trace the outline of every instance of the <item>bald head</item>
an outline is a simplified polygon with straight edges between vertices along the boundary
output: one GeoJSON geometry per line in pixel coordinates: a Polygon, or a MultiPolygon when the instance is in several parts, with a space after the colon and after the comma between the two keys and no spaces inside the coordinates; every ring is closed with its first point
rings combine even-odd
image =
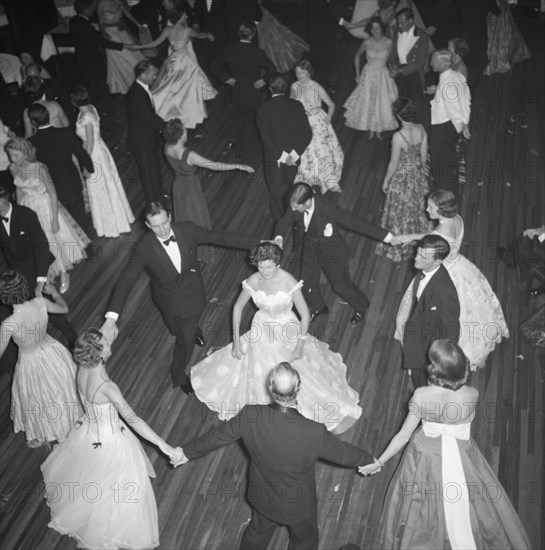
{"type": "Polygon", "coordinates": [[[282,405],[287,405],[295,402],[300,388],[300,374],[287,362],[282,362],[275,367],[269,374],[268,381],[268,385],[274,401],[282,405]]]}

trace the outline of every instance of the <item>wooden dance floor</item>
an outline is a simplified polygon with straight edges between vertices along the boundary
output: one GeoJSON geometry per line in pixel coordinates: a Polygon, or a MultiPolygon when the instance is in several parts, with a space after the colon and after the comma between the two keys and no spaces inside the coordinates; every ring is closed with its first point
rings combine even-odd
{"type": "MultiPolygon", "coordinates": [[[[473,375],[471,382],[480,391],[480,405],[472,433],[519,513],[535,549],[544,547],[543,409],[545,350],[527,343],[518,325],[544,301],[543,297],[525,300],[518,271],[506,268],[494,255],[494,245],[507,243],[524,229],[545,223],[544,116],[544,32],[535,20],[519,22],[534,56],[508,74],[485,77],[473,94],[472,130],[461,210],[465,223],[465,253],[488,278],[503,307],[511,335],[489,355],[486,367],[473,375]]],[[[378,455],[405,419],[410,379],[400,370],[401,352],[393,337],[396,307],[413,273],[410,263],[398,265],[374,254],[374,242],[347,232],[345,237],[354,255],[350,267],[354,279],[370,298],[371,305],[365,324],[350,326],[351,308],[336,297],[324,280],[325,297],[331,311],[314,332],[345,358],[350,385],[360,393],[363,416],[342,438],[378,455]]],[[[248,458],[241,444],[233,444],[176,470],[146,441],[143,445],[157,473],[153,484],[158,505],[161,549],[234,550],[251,512],[245,498],[248,458]]],[[[109,373],[140,416],[172,445],[179,445],[219,424],[216,416],[195,398],[170,387],[169,369],[174,342],[151,300],[147,276],[137,282],[121,317],[119,337],[108,365],[109,373]]],[[[9,415],[11,373],[2,372],[0,378],[0,541],[5,549],[73,549],[77,543],[48,528],[49,510],[44,499],[40,466],[49,452],[44,448],[29,450],[22,433],[15,435],[9,415]]],[[[334,125],[346,155],[341,195],[332,199],[371,222],[379,225],[384,196],[380,188],[389,158],[389,139],[368,141],[367,134],[345,128],[342,104],[354,85],[352,57],[358,42],[340,29],[330,56],[318,77],[337,86],[334,125]]],[[[349,542],[364,548],[378,548],[377,533],[384,496],[401,454],[378,475],[365,479],[352,470],[320,463],[316,471],[319,495],[320,549],[334,550],[349,542]]],[[[262,173],[204,173],[201,179],[215,228],[266,238],[271,236],[267,193],[262,173]]],[[[112,287],[119,276],[123,260],[146,229],[137,221],[130,235],[97,241],[97,257],[75,268],[67,297],[71,319],[78,332],[91,325],[101,326],[112,287]]],[[[243,253],[208,247],[203,248],[208,305],[202,319],[207,345],[195,350],[194,362],[231,341],[231,310],[242,280],[252,272],[243,253]]],[[[135,213],[142,213],[143,200],[133,160],[124,145],[122,108],[104,122],[106,140],[111,148],[135,213]]],[[[234,113],[224,95],[212,102],[203,137],[190,145],[208,158],[229,160],[234,153],[223,154],[234,113]]],[[[278,530],[269,549],[287,548],[287,531],[278,530]]],[[[492,499],[506,497],[494,488],[481,488],[492,499]]]]}

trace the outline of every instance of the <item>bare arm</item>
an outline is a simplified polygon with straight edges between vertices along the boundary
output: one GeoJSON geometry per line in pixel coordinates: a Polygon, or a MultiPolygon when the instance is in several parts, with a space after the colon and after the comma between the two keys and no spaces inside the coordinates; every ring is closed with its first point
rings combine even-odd
{"type": "Polygon", "coordinates": [[[39,173],[40,178],[44,184],[46,191],[50,197],[52,213],[52,232],[55,233],[59,230],[58,221],[58,200],[56,190],[46,166],[42,164],[39,167],[40,172],[39,173]]]}
{"type": "Polygon", "coordinates": [[[320,100],[327,105],[329,119],[331,120],[335,111],[335,105],[325,90],[321,85],[318,85],[318,91],[320,100]]]}
{"type": "Polygon", "coordinates": [[[422,165],[425,165],[427,161],[428,149],[428,140],[426,131],[423,128],[422,133],[423,135],[420,149],[421,159],[422,165]]]}
{"type": "Polygon", "coordinates": [[[290,357],[290,362],[302,358],[305,341],[308,337],[308,331],[310,320],[309,308],[303,296],[301,289],[299,288],[293,292],[293,298],[294,304],[301,318],[301,332],[295,348],[290,357]]]}
{"type": "Polygon", "coordinates": [[[364,39],[360,45],[354,57],[356,80],[359,81],[360,75],[361,57],[366,50],[366,43],[364,39]]]}
{"type": "Polygon", "coordinates": [[[245,306],[250,299],[251,296],[249,291],[243,288],[237,299],[233,308],[232,318],[233,328],[233,348],[232,353],[233,357],[240,359],[244,353],[240,341],[240,322],[243,310],[245,306]]]}
{"type": "Polygon", "coordinates": [[[28,116],[28,108],[26,108],[23,113],[23,122],[24,124],[25,138],[28,138],[35,134],[35,129],[32,124],[28,116]]]}
{"type": "Polygon", "coordinates": [[[214,171],[243,170],[249,172],[255,171],[249,166],[241,164],[235,163],[225,163],[217,162],[207,159],[203,157],[197,153],[191,151],[188,156],[187,160],[188,164],[208,169],[214,171]]]}
{"type": "Polygon", "coordinates": [[[395,133],[392,139],[392,148],[390,160],[385,177],[384,178],[382,187],[382,191],[386,193],[387,191],[390,180],[394,173],[399,163],[400,156],[401,150],[401,141],[402,139],[399,133],[395,133]]]}
{"type": "Polygon", "coordinates": [[[190,35],[192,38],[203,39],[207,39],[211,41],[214,41],[214,37],[211,33],[207,32],[203,32],[192,29],[190,35]]]}
{"type": "Polygon", "coordinates": [[[69,126],[69,122],[68,118],[63,109],[59,103],[55,101],[53,101],[54,106],[57,111],[58,118],[60,123],[61,123],[61,127],[65,128],[69,126]]]}
{"type": "Polygon", "coordinates": [[[0,346],[0,358],[3,354],[12,337],[15,327],[10,323],[6,323],[5,321],[1,323],[0,330],[1,337],[0,346]]]}
{"type": "Polygon", "coordinates": [[[175,456],[175,450],[169,445],[158,435],[151,428],[145,421],[138,417],[133,409],[127,402],[116,384],[110,381],[103,385],[100,391],[109,400],[119,413],[134,430],[142,437],[151,443],[158,446],[163,453],[169,456],[175,456]]]}
{"type": "Polygon", "coordinates": [[[168,31],[169,27],[166,27],[158,37],[158,38],[151,42],[145,44],[139,45],[130,45],[130,49],[138,50],[155,48],[168,38],[168,31]]]}
{"type": "Polygon", "coordinates": [[[64,314],[68,313],[69,309],[67,303],[57,290],[54,285],[47,283],[43,287],[43,291],[49,295],[50,295],[53,301],[47,300],[49,299],[43,297],[41,291],[36,291],[36,296],[44,298],[45,305],[48,313],[57,314],[64,314]]]}
{"type": "Polygon", "coordinates": [[[91,123],[87,123],[84,128],[85,130],[85,141],[84,145],[85,149],[89,155],[90,156],[91,156],[94,146],[94,136],[93,132],[92,125],[91,123]]]}

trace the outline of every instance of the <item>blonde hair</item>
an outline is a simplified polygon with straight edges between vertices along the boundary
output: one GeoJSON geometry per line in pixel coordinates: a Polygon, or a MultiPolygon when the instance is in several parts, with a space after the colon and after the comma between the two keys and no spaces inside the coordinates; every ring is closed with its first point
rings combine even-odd
{"type": "Polygon", "coordinates": [[[21,152],[24,156],[27,162],[35,162],[37,159],[36,154],[36,150],[32,143],[26,139],[21,137],[16,137],[11,139],[5,144],[5,149],[7,153],[10,150],[21,152]]]}

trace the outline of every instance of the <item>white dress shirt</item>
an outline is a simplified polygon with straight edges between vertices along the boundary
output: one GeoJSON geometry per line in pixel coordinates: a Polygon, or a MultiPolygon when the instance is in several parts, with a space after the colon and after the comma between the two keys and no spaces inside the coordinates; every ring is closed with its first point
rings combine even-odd
{"type": "Polygon", "coordinates": [[[470,115],[471,95],[465,77],[456,71],[449,69],[441,73],[434,98],[431,101],[431,125],[444,124],[450,120],[459,134],[462,130],[464,125],[469,123],[470,115]]]}
{"type": "Polygon", "coordinates": [[[404,65],[407,64],[407,57],[409,53],[418,39],[415,35],[415,26],[413,25],[409,30],[405,32],[399,33],[397,43],[397,51],[400,65],[404,65]]]}
{"type": "Polygon", "coordinates": [[[179,248],[177,242],[170,242],[167,246],[163,243],[171,237],[176,238],[172,230],[167,238],[168,239],[156,238],[160,241],[161,245],[165,250],[173,264],[178,273],[181,273],[181,256],[179,248]]]}
{"type": "Polygon", "coordinates": [[[441,266],[441,264],[432,270],[427,272],[422,271],[423,278],[420,280],[416,295],[417,299],[418,300],[422,294],[425,288],[426,287],[433,276],[438,270],[441,266]]]}
{"type": "Polygon", "coordinates": [[[207,11],[210,12],[212,7],[213,0],[206,0],[206,3],[207,11]]]}
{"type": "Polygon", "coordinates": [[[5,219],[2,219],[2,222],[9,238],[10,234],[10,229],[11,217],[13,209],[11,203],[9,203],[9,208],[7,212],[3,217],[3,218],[7,218],[7,222],[5,219]]]}
{"type": "Polygon", "coordinates": [[[312,199],[312,203],[309,209],[304,212],[304,222],[305,232],[307,231],[313,214],[315,209],[315,203],[314,199],[312,199]]]}

